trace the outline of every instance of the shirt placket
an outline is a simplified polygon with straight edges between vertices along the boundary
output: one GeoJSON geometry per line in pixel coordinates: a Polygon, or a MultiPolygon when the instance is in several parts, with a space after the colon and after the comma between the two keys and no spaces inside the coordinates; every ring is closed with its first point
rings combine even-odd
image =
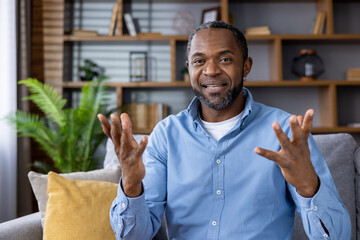
{"type": "Polygon", "coordinates": [[[222,147],[224,146],[224,142],[220,141],[217,145],[213,161],[213,194],[212,192],[213,198],[213,209],[209,224],[208,239],[211,240],[219,239],[220,225],[221,215],[223,210],[224,204],[224,161],[225,157],[219,154],[224,151],[222,151],[222,147]]]}

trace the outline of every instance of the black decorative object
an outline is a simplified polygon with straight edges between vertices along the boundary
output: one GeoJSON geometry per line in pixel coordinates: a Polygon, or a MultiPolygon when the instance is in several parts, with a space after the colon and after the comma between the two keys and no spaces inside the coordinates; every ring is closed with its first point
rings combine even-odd
{"type": "Polygon", "coordinates": [[[324,71],[324,67],[323,63],[321,59],[316,53],[317,52],[313,49],[301,49],[299,52],[300,56],[294,58],[292,64],[292,73],[293,73],[299,77],[301,81],[315,81],[317,77],[321,75],[324,71]]]}
{"type": "Polygon", "coordinates": [[[130,81],[147,81],[148,79],[148,66],[147,52],[130,52],[130,81]]]}

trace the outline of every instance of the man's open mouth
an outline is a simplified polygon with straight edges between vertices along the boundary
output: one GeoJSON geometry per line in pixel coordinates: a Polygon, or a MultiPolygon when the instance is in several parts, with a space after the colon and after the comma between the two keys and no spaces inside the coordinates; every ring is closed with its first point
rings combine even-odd
{"type": "Polygon", "coordinates": [[[203,87],[213,89],[226,86],[228,84],[211,84],[207,85],[202,85],[203,87]]]}
{"type": "Polygon", "coordinates": [[[223,91],[227,88],[228,84],[226,83],[205,83],[200,85],[204,88],[204,90],[207,92],[212,94],[215,93],[219,93],[223,91]]]}

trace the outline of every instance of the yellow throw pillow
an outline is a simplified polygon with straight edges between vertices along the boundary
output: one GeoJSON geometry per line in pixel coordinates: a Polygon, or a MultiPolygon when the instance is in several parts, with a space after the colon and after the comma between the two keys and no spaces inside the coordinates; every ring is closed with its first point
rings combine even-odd
{"type": "Polygon", "coordinates": [[[44,228],[43,239],[48,240],[57,239],[62,240],[66,239],[69,240],[74,239],[79,240],[86,239],[116,239],[110,224],[109,215],[111,204],[117,194],[118,184],[108,182],[77,180],[69,180],[51,171],[48,175],[48,188],[47,192],[49,199],[46,207],[44,228]]]}

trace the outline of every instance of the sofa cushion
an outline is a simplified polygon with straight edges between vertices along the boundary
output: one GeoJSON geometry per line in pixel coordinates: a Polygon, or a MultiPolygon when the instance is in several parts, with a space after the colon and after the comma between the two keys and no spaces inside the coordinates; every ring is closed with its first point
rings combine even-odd
{"type": "Polygon", "coordinates": [[[31,214],[25,216],[14,219],[0,224],[0,239],[5,240],[38,240],[42,239],[41,215],[39,212],[31,214]]]}
{"type": "Polygon", "coordinates": [[[73,180],[67,179],[51,171],[48,175],[48,186],[47,193],[49,198],[47,203],[44,227],[43,239],[48,240],[58,239],[60,240],[65,239],[69,240],[74,239],[115,239],[115,235],[110,225],[109,212],[112,202],[117,194],[118,184],[114,183],[97,181],[73,180]]]}
{"type": "MultiPolygon", "coordinates": [[[[116,155],[112,141],[110,138],[108,138],[106,144],[106,152],[104,160],[104,168],[106,168],[120,165],[120,164],[116,155]]],[[[133,136],[135,140],[136,140],[139,144],[143,136],[147,136],[149,135],[134,134],[133,136]]]]}
{"type": "MultiPolygon", "coordinates": [[[[339,134],[333,134],[315,135],[314,138],[322,154],[323,155],[331,173],[339,194],[350,215],[352,226],[352,239],[356,239],[356,220],[355,197],[355,177],[354,154],[357,146],[355,141],[351,135],[341,133],[339,134]]],[[[299,240],[304,239],[308,239],[303,229],[302,223],[300,219],[296,214],[294,229],[293,239],[299,240]]]]}
{"type": "MultiPolygon", "coordinates": [[[[120,166],[115,166],[111,168],[102,169],[85,172],[78,172],[63,174],[59,174],[62,176],[69,179],[86,180],[91,180],[104,181],[109,182],[118,183],[121,175],[121,170],[120,166]]],[[[46,206],[48,199],[46,192],[47,190],[47,175],[34,172],[30,171],[28,175],[33,191],[38,203],[38,207],[41,214],[41,223],[43,227],[45,214],[46,206]]]]}

